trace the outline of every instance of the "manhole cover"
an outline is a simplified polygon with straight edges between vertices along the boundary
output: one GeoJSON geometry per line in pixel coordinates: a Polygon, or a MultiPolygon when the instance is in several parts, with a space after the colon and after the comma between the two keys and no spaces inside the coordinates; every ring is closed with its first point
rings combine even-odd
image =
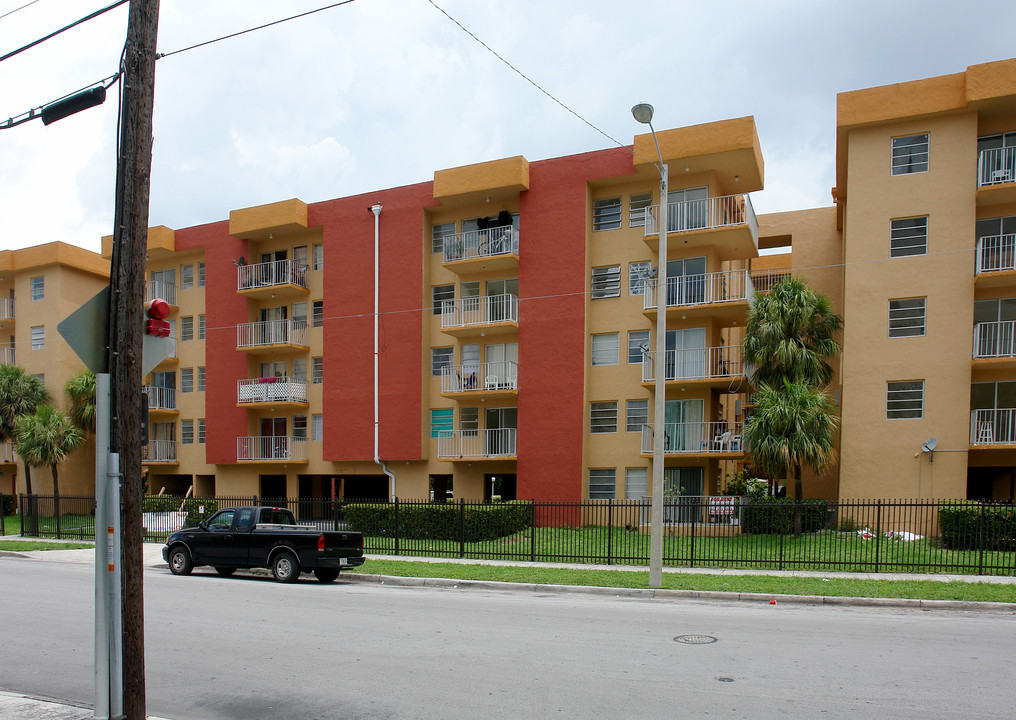
{"type": "Polygon", "coordinates": [[[673,638],[677,642],[687,644],[709,644],[717,642],[717,638],[712,636],[704,635],[684,635],[673,638]]]}

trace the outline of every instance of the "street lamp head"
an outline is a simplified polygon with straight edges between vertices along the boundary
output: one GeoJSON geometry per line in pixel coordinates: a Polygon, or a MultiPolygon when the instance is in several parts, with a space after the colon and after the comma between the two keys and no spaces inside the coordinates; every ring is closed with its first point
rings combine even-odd
{"type": "Polygon", "coordinates": [[[634,118],[637,121],[644,124],[650,124],[652,120],[654,112],[652,105],[645,103],[640,103],[632,107],[631,111],[634,118]]]}

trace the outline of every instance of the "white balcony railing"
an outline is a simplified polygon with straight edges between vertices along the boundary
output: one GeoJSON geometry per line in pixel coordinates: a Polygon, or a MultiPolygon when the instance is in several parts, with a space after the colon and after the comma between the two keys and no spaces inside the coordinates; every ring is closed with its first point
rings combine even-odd
{"type": "Polygon", "coordinates": [[[1016,321],[996,321],[976,324],[974,328],[973,345],[973,358],[993,358],[1012,357],[1016,356],[1016,321]]]}
{"type": "MultiPolygon", "coordinates": [[[[688,380],[718,378],[728,378],[744,375],[741,345],[666,351],[664,372],[666,380],[688,380]]],[[[642,377],[642,382],[651,382],[655,380],[655,352],[644,353],[642,377]]]]}
{"type": "Polygon", "coordinates": [[[460,327],[477,327],[506,322],[518,323],[518,297],[508,294],[503,295],[468,297],[452,300],[442,301],[441,329],[460,327]]]}
{"type": "Polygon", "coordinates": [[[501,226],[497,227],[454,234],[446,237],[443,242],[443,261],[448,262],[512,254],[519,255],[519,230],[513,226],[501,226]]]}
{"type": "Polygon", "coordinates": [[[237,438],[237,461],[307,461],[307,439],[289,436],[249,436],[237,438]]]}
{"type": "Polygon", "coordinates": [[[272,377],[241,379],[237,381],[237,404],[284,402],[307,403],[307,381],[300,381],[287,377],[272,377]]]}
{"type": "Polygon", "coordinates": [[[1016,234],[986,236],[978,239],[977,243],[976,266],[976,273],[980,273],[1012,270],[1016,270],[1016,234]]]}
{"type": "MultiPolygon", "coordinates": [[[[667,207],[667,232],[672,233],[746,225],[750,230],[756,247],[758,242],[758,223],[749,196],[745,194],[730,195],[669,203],[667,207]]],[[[647,236],[659,234],[659,205],[646,207],[644,233],[647,236]]]]}
{"type": "Polygon", "coordinates": [[[982,150],[979,154],[978,161],[978,187],[1016,182],[1016,147],[1005,147],[982,150]]]}
{"type": "Polygon", "coordinates": [[[146,303],[153,299],[160,298],[167,301],[171,305],[175,307],[178,305],[177,300],[177,289],[176,284],[160,280],[150,280],[145,282],[144,301],[146,303]]]}
{"type": "Polygon", "coordinates": [[[469,431],[439,431],[438,442],[438,456],[442,458],[474,458],[478,459],[489,458],[516,457],[516,428],[500,428],[469,431]]]}
{"type": "Polygon", "coordinates": [[[980,409],[971,411],[970,436],[970,445],[1016,444],[1016,409],[1007,408],[1005,409],[980,409]]]}
{"type": "MultiPolygon", "coordinates": [[[[667,306],[670,307],[750,301],[755,291],[748,269],[693,275],[684,275],[667,278],[667,306]]],[[[647,288],[643,296],[644,310],[655,309],[657,305],[657,281],[646,281],[647,288]]]]}
{"type": "Polygon", "coordinates": [[[770,292],[777,283],[792,276],[790,268],[773,268],[765,270],[754,270],[750,272],[750,276],[754,289],[755,293],[770,292]]]}
{"type": "Polygon", "coordinates": [[[148,396],[148,406],[149,410],[177,410],[175,388],[160,387],[156,386],[143,386],[143,392],[148,396]]]}
{"type": "Polygon", "coordinates": [[[8,464],[17,462],[18,458],[14,448],[14,443],[10,441],[6,441],[4,442],[0,442],[0,463],[8,464]]]}
{"type": "Polygon", "coordinates": [[[250,290],[277,285],[292,284],[300,287],[307,288],[307,265],[288,259],[245,265],[239,265],[238,270],[238,291],[250,290]]]}
{"type": "Polygon", "coordinates": [[[15,317],[15,303],[13,298],[0,298],[0,321],[13,320],[15,317]]]}
{"type": "Polygon", "coordinates": [[[15,352],[15,348],[13,344],[8,344],[0,346],[0,364],[15,364],[16,360],[15,352]]]}
{"type": "Polygon", "coordinates": [[[242,349],[262,346],[283,345],[290,345],[307,346],[307,325],[306,321],[286,320],[266,321],[243,323],[237,325],[237,347],[242,349]]]}
{"type": "MultiPolygon", "coordinates": [[[[685,423],[664,423],[664,452],[669,454],[674,453],[709,453],[738,452],[744,450],[742,437],[743,423],[707,422],[689,422],[685,423]]],[[[653,452],[653,425],[642,425],[641,452],[646,455],[653,452]]]]}
{"type": "Polygon", "coordinates": [[[490,363],[477,363],[442,367],[441,393],[471,392],[485,390],[518,390],[518,367],[515,361],[501,361],[490,363]]]}
{"type": "Polygon", "coordinates": [[[177,445],[175,441],[167,440],[149,440],[147,445],[142,447],[142,462],[177,462],[177,445]]]}

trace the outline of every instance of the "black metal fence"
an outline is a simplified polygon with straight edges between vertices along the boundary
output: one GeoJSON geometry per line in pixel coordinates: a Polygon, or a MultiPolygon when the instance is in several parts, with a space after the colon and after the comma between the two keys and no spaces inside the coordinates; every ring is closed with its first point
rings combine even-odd
{"type": "MultiPolygon", "coordinates": [[[[955,501],[860,500],[835,502],[703,497],[667,498],[664,508],[664,564],[675,567],[786,569],[879,572],[891,571],[1016,575],[1016,509],[1013,505],[955,501]]],[[[650,509],[648,500],[487,503],[463,500],[445,503],[420,500],[342,502],[316,498],[227,497],[196,499],[148,497],[143,502],[145,541],[162,541],[172,530],[194,525],[226,507],[263,504],[289,508],[301,523],[327,530],[350,529],[363,531],[367,554],[632,565],[647,565],[649,556],[650,509]]],[[[60,497],[58,513],[53,497],[19,497],[21,535],[83,539],[94,539],[94,498],[60,497]]]]}

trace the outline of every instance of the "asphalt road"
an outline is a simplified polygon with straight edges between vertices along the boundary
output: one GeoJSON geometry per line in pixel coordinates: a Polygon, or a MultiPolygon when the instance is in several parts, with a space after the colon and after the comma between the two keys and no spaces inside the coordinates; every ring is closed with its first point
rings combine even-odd
{"type": "MultiPolygon", "coordinates": [[[[966,612],[629,599],[592,595],[393,587],[374,584],[320,584],[310,578],[288,587],[264,578],[220,578],[201,569],[189,577],[174,577],[164,570],[145,571],[148,711],[174,720],[440,718],[742,717],[747,718],[1011,718],[1016,616],[966,612]],[[677,636],[699,636],[709,644],[675,642],[677,636]]],[[[90,703],[92,691],[92,571],[89,565],[0,557],[0,689],[90,703]]]]}

